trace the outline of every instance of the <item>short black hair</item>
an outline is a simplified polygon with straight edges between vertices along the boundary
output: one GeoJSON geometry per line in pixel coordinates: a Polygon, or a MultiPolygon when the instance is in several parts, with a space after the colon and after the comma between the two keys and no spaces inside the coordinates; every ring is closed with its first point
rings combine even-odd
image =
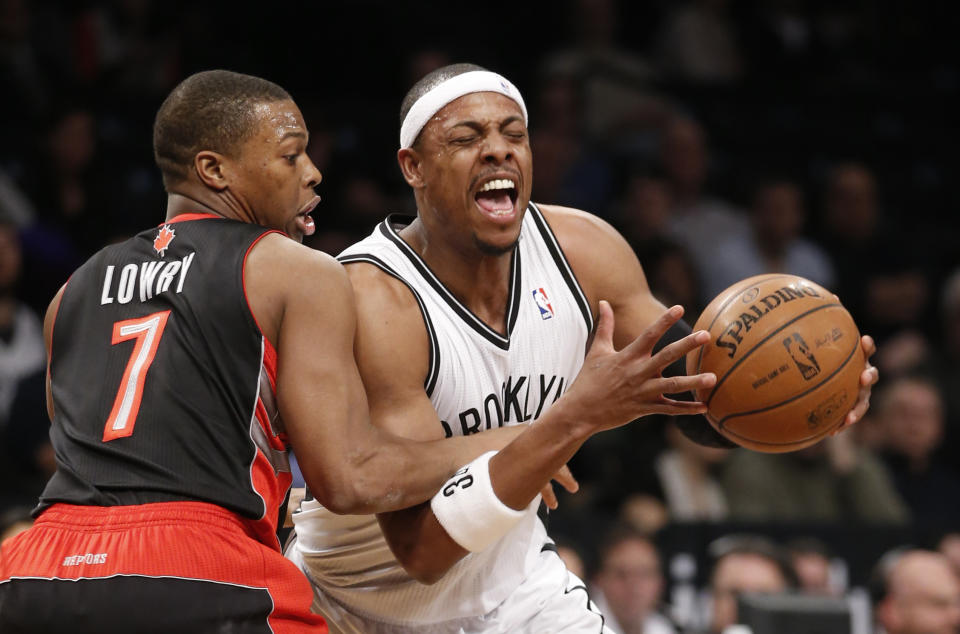
{"type": "Polygon", "coordinates": [[[401,104],[399,121],[401,128],[407,115],[417,100],[438,85],[453,77],[469,72],[488,70],[478,65],[469,63],[458,63],[445,66],[430,72],[418,81],[414,85],[406,94],[401,104]]]}
{"type": "Polygon", "coordinates": [[[261,78],[225,70],[210,70],[191,75],[172,90],[158,110],[153,129],[153,143],[155,160],[163,175],[165,188],[187,178],[195,155],[203,149],[230,155],[245,140],[253,134],[257,120],[252,107],[257,104],[291,100],[289,93],[277,84],[261,78]]]}

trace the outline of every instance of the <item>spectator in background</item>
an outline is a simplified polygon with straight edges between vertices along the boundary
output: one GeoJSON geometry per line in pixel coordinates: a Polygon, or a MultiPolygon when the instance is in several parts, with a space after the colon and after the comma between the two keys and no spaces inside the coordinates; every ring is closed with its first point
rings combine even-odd
{"type": "Polygon", "coordinates": [[[757,535],[730,535],[718,539],[711,543],[708,553],[714,561],[710,581],[710,605],[707,631],[711,634],[723,634],[728,627],[737,623],[737,597],[743,593],[785,593],[794,582],[792,572],[781,548],[767,538],[757,535]]]}
{"type": "Polygon", "coordinates": [[[663,174],[656,170],[640,169],[631,171],[623,191],[614,204],[613,219],[624,236],[639,253],[646,244],[664,239],[668,233],[671,214],[674,203],[670,186],[663,174]]]}
{"type": "Polygon", "coordinates": [[[895,376],[883,386],[876,396],[873,415],[879,426],[883,442],[881,455],[902,498],[907,504],[914,519],[925,522],[945,522],[960,520],[960,503],[951,495],[944,493],[960,491],[960,475],[951,463],[942,461],[937,454],[944,432],[944,399],[935,381],[920,374],[895,376]]]}
{"type": "Polygon", "coordinates": [[[558,537],[555,541],[558,556],[562,559],[568,571],[569,571],[581,579],[587,579],[587,568],[582,549],[572,540],[564,537],[558,537]]]}
{"type": "Polygon", "coordinates": [[[711,264],[704,273],[701,287],[705,297],[712,298],[732,284],[751,276],[765,273],[782,272],[807,278],[829,289],[833,289],[835,283],[833,267],[828,256],[818,245],[802,236],[806,213],[802,191],[796,183],[784,178],[775,178],[761,182],[754,192],[750,213],[751,232],[733,236],[718,245],[711,264]]]}
{"type": "Polygon", "coordinates": [[[8,423],[0,432],[0,473],[0,508],[9,505],[25,505],[34,506],[46,483],[56,470],[55,455],[49,438],[50,422],[46,408],[46,368],[42,367],[18,381],[15,397],[11,405],[8,423]]]}
{"type": "Polygon", "coordinates": [[[0,431],[6,427],[11,406],[15,398],[17,386],[20,380],[43,367],[46,359],[41,324],[38,316],[20,301],[18,291],[22,270],[22,257],[18,231],[14,225],[0,222],[0,431]]]}
{"type": "Polygon", "coordinates": [[[834,290],[852,314],[862,331],[874,333],[879,344],[893,334],[905,328],[917,326],[923,319],[930,294],[924,240],[917,240],[903,227],[896,226],[889,217],[881,217],[875,176],[869,168],[859,163],[844,163],[833,168],[828,176],[824,208],[824,243],[837,271],[837,284],[834,290]]]}
{"type": "MultiPolygon", "coordinates": [[[[668,225],[668,235],[683,246],[695,261],[701,280],[707,276],[716,258],[716,246],[729,240],[749,235],[750,228],[746,217],[741,210],[722,200],[706,194],[709,159],[705,131],[697,121],[685,115],[677,114],[669,120],[662,132],[660,150],[660,160],[668,183],[673,204],[668,225]]],[[[712,298],[703,293],[704,305],[712,298]]]]}
{"type": "Polygon", "coordinates": [[[585,135],[583,125],[583,98],[575,78],[564,74],[546,74],[542,80],[538,96],[536,115],[531,118],[530,142],[533,154],[537,157],[537,176],[533,185],[535,198],[554,200],[563,205],[594,210],[601,214],[606,208],[611,195],[612,179],[607,157],[595,149],[585,135]]]}
{"type": "Polygon", "coordinates": [[[665,302],[683,305],[685,309],[684,320],[692,327],[698,318],[704,306],[701,299],[701,285],[695,262],[686,249],[675,241],[668,239],[647,242],[636,251],[643,264],[648,283],[653,293],[665,302]]]}
{"type": "Polygon", "coordinates": [[[826,596],[838,596],[842,594],[843,588],[833,581],[831,571],[831,552],[826,543],[816,537],[799,537],[787,542],[786,547],[791,565],[797,580],[797,591],[808,594],[826,596]]]}
{"type": "Polygon", "coordinates": [[[960,269],[956,269],[944,282],[940,295],[940,345],[934,347],[932,359],[932,374],[936,376],[941,388],[941,393],[945,399],[945,432],[941,455],[944,460],[953,464],[960,463],[960,269]]]}
{"type": "Polygon", "coordinates": [[[672,425],[668,425],[665,431],[669,448],[657,457],[655,466],[671,522],[722,521],[728,517],[728,506],[723,490],[716,477],[717,470],[729,453],[728,449],[703,447],[689,440],[672,425]]]}
{"type": "Polygon", "coordinates": [[[615,204],[612,219],[633,248],[642,264],[652,292],[664,302],[680,304],[686,308],[684,319],[692,326],[702,309],[699,274],[695,262],[684,246],[669,235],[670,218],[674,204],[669,183],[659,171],[641,169],[632,173],[628,179],[624,192],[615,204]]]}
{"type": "Polygon", "coordinates": [[[654,543],[646,536],[629,528],[616,526],[604,539],[599,548],[599,567],[593,578],[594,599],[607,618],[607,624],[612,630],[621,634],[674,634],[677,630],[667,617],[660,612],[665,584],[659,553],[654,543]]]}
{"type": "Polygon", "coordinates": [[[28,225],[35,219],[36,213],[32,203],[3,169],[0,167],[0,223],[9,223],[20,227],[28,225]]]}
{"type": "Polygon", "coordinates": [[[875,607],[876,620],[886,634],[957,634],[960,630],[960,580],[946,558],[942,554],[926,550],[912,549],[899,554],[883,566],[884,570],[880,572],[881,583],[875,607]]]}
{"type": "Polygon", "coordinates": [[[33,504],[42,490],[47,474],[39,474],[34,468],[34,446],[20,442],[20,430],[26,430],[49,446],[47,435],[49,424],[46,415],[43,385],[46,357],[41,322],[37,314],[20,300],[18,293],[23,265],[18,230],[14,225],[0,220],[0,512],[7,507],[33,504]],[[41,418],[27,418],[20,412],[21,404],[28,398],[36,399],[33,404],[41,418]],[[40,390],[32,389],[39,382],[40,390]]]}
{"type": "MultiPolygon", "coordinates": [[[[25,0],[0,0],[0,94],[4,95],[0,103],[0,120],[7,122],[11,121],[36,123],[37,114],[45,110],[51,97],[47,79],[41,69],[38,52],[30,38],[34,17],[29,2],[25,0]]],[[[8,125],[3,128],[4,148],[2,154],[23,152],[32,140],[33,131],[30,125],[8,125]]],[[[12,158],[1,154],[0,158],[12,158]]]]}
{"type": "MultiPolygon", "coordinates": [[[[655,133],[669,109],[668,98],[654,87],[659,75],[651,63],[635,51],[621,45],[618,40],[617,26],[627,23],[622,19],[624,6],[614,0],[573,0],[566,12],[574,39],[574,46],[554,52],[543,61],[542,76],[569,80],[578,94],[581,129],[588,144],[636,157],[649,157],[655,133]]],[[[634,39],[636,27],[632,25],[627,36],[634,39]]]]}
{"type": "Polygon", "coordinates": [[[674,12],[666,17],[660,31],[655,36],[656,59],[664,74],[678,80],[695,83],[727,83],[739,80],[743,76],[744,62],[738,39],[737,28],[730,14],[730,0],[694,0],[690,2],[676,4],[674,12]]]}
{"type": "Polygon", "coordinates": [[[890,475],[878,457],[864,448],[854,445],[852,434],[840,434],[801,450],[784,454],[771,454],[741,449],[732,451],[724,467],[721,480],[729,506],[731,519],[746,521],[787,521],[858,522],[890,524],[905,524],[909,519],[909,511],[893,484],[890,475]]]}
{"type": "Polygon", "coordinates": [[[108,226],[108,180],[95,162],[97,150],[96,115],[87,107],[68,104],[53,116],[39,156],[33,159],[24,178],[24,190],[35,204],[37,211],[37,220],[22,231],[25,263],[24,300],[37,311],[45,310],[48,301],[84,259],[106,244],[113,236],[108,226]]]}
{"type": "Polygon", "coordinates": [[[955,573],[960,577],[960,529],[949,531],[941,536],[937,544],[937,551],[944,555],[950,563],[955,573]]]}
{"type": "Polygon", "coordinates": [[[30,528],[33,524],[33,519],[31,516],[31,507],[27,506],[16,506],[0,512],[0,543],[30,528]]]}

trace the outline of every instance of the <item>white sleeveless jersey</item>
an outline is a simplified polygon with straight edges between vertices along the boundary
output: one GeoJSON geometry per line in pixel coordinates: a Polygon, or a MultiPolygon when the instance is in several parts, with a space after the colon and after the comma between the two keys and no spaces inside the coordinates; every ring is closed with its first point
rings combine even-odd
{"type": "MultiPolygon", "coordinates": [[[[532,422],[569,387],[581,367],[593,319],[585,297],[540,210],[531,203],[525,215],[518,244],[512,256],[506,337],[488,327],[445,288],[426,264],[396,232],[412,218],[388,217],[370,236],[345,250],[338,259],[345,264],[368,262],[404,282],[414,294],[422,312],[430,343],[430,365],[424,387],[438,414],[446,436],[472,434],[501,426],[532,422]]],[[[352,612],[382,623],[420,625],[486,615],[504,601],[526,577],[548,538],[538,515],[539,495],[529,506],[523,519],[506,535],[484,551],[467,555],[434,585],[422,585],[408,576],[389,550],[374,516],[337,516],[309,498],[293,516],[297,536],[296,547],[307,573],[320,590],[352,612]]]]}

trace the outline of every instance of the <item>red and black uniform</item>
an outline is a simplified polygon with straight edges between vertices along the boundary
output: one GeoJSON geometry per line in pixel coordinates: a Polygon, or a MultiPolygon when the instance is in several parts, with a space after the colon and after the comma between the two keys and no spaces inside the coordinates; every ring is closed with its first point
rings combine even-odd
{"type": "Polygon", "coordinates": [[[260,331],[244,295],[243,266],[249,250],[270,230],[209,215],[190,214],[102,250],[76,271],[64,291],[53,330],[49,369],[55,410],[51,433],[58,468],[41,496],[35,527],[4,544],[0,556],[0,632],[229,632],[246,633],[327,631],[321,620],[308,613],[312,595],[306,578],[281,555],[276,535],[279,510],[291,483],[285,437],[275,404],[276,352],[260,331]]]}

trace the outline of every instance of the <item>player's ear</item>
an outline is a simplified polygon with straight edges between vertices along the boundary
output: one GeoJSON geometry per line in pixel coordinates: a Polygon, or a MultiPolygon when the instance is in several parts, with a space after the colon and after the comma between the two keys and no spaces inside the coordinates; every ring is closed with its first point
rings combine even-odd
{"type": "Polygon", "coordinates": [[[422,172],[422,162],[419,154],[414,148],[401,148],[397,154],[397,160],[406,182],[413,188],[422,188],[424,183],[422,172]]]}
{"type": "Polygon", "coordinates": [[[194,168],[201,183],[217,191],[222,191],[227,188],[229,175],[225,167],[225,157],[221,154],[214,151],[204,150],[197,153],[194,157],[194,168]]]}

